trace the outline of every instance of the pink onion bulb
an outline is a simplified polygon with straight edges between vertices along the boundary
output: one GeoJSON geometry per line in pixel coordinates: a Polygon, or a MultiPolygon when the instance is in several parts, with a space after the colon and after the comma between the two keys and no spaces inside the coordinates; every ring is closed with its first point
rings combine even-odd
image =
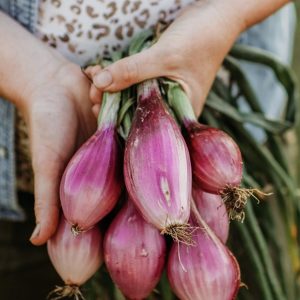
{"type": "Polygon", "coordinates": [[[208,127],[195,122],[193,122],[187,127],[188,135],[187,139],[192,161],[193,177],[194,179],[206,192],[218,194],[223,191],[228,187],[233,187],[241,185],[243,166],[241,153],[238,146],[230,136],[224,132],[216,128],[208,127]]]}
{"type": "Polygon", "coordinates": [[[206,223],[221,240],[224,243],[226,243],[228,237],[229,231],[229,221],[227,212],[226,207],[223,202],[222,197],[219,195],[208,193],[203,191],[198,185],[194,184],[193,186],[192,193],[194,201],[201,216],[206,223]]]}
{"type": "Polygon", "coordinates": [[[99,118],[100,119],[98,128],[95,134],[84,144],[80,148],[71,159],[63,175],[60,187],[60,195],[63,212],[68,222],[73,225],[72,230],[76,234],[89,229],[110,212],[115,205],[122,189],[122,171],[120,167],[122,163],[120,146],[118,140],[116,128],[116,118],[120,100],[116,94],[110,94],[103,104],[102,113],[103,119],[99,118]]]}
{"type": "Polygon", "coordinates": [[[189,154],[184,140],[178,126],[170,115],[165,106],[156,80],[149,80],[139,85],[138,90],[138,104],[125,150],[124,167],[125,183],[130,196],[146,220],[164,233],[172,235],[177,240],[182,239],[177,233],[177,226],[186,227],[190,212],[191,180],[191,170],[189,154]]]}
{"type": "Polygon", "coordinates": [[[229,215],[229,219],[243,221],[245,216],[244,209],[249,196],[261,196],[265,195],[256,189],[244,189],[239,187],[242,179],[243,167],[242,157],[239,148],[233,139],[224,132],[218,129],[202,125],[196,122],[190,122],[186,127],[188,133],[186,138],[190,152],[192,164],[193,179],[203,190],[207,192],[221,195],[229,215]]]}
{"type": "Polygon", "coordinates": [[[201,219],[200,229],[195,232],[193,237],[196,246],[188,246],[181,243],[173,243],[169,256],[167,270],[168,277],[172,288],[177,296],[182,300],[230,300],[235,299],[240,285],[240,272],[238,264],[236,260],[230,251],[226,247],[215,235],[201,219]]]}
{"type": "Polygon", "coordinates": [[[163,237],[155,227],[144,221],[132,203],[128,201],[111,224],[105,236],[104,243],[104,257],[107,268],[113,280],[127,298],[133,300],[139,300],[143,299],[149,295],[159,281],[164,265],[166,250],[166,245],[163,237]]]}
{"type": "Polygon", "coordinates": [[[53,292],[59,296],[80,296],[83,298],[78,287],[83,284],[95,273],[102,263],[103,259],[102,246],[102,237],[98,228],[96,227],[78,236],[74,236],[71,232],[71,225],[62,216],[59,225],[55,234],[48,240],[47,247],[49,256],[52,263],[57,272],[63,280],[66,286],[57,288],[53,292]]]}

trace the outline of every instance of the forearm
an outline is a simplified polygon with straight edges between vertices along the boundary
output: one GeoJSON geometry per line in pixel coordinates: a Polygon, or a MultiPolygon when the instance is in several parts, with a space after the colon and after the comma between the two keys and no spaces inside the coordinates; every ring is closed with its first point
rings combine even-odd
{"type": "Polygon", "coordinates": [[[0,54],[0,95],[6,98],[14,103],[18,106],[22,106],[23,104],[25,94],[31,89],[33,88],[33,82],[39,80],[39,75],[43,75],[45,71],[50,73],[55,68],[54,64],[60,61],[64,62],[63,58],[49,47],[45,45],[8,16],[1,12],[0,13],[0,35],[1,39],[0,54]]]}
{"type": "MultiPolygon", "coordinates": [[[[286,4],[290,2],[289,0],[248,0],[250,1],[244,0],[229,0],[224,1],[228,6],[235,10],[237,14],[243,19],[244,26],[244,30],[263,20],[269,16],[274,13],[279,9],[286,4]]],[[[215,1],[221,1],[217,0],[215,1]]]]}

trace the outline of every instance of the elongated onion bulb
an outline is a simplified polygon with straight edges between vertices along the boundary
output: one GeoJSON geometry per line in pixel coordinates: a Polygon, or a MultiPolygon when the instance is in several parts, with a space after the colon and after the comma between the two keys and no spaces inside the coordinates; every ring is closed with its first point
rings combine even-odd
{"type": "Polygon", "coordinates": [[[166,245],[164,239],[157,229],[143,219],[132,203],[128,201],[111,224],[105,236],[104,243],[104,257],[107,268],[113,280],[128,299],[137,300],[143,299],[149,295],[159,281],[165,263],[166,245]]]}
{"type": "MultiPolygon", "coordinates": [[[[240,285],[240,272],[238,264],[236,260],[232,254],[220,240],[215,235],[204,222],[202,218],[199,223],[200,229],[194,232],[193,238],[196,246],[188,246],[181,243],[173,243],[169,256],[167,271],[168,277],[172,288],[178,297],[182,300],[230,300],[235,299],[240,285]]],[[[201,218],[199,214],[197,219],[201,218]]]]}
{"type": "Polygon", "coordinates": [[[89,229],[110,212],[115,205],[121,192],[122,184],[120,167],[121,163],[120,150],[117,139],[117,134],[113,125],[108,127],[98,129],[96,133],[78,150],[69,163],[65,171],[61,182],[60,191],[61,202],[63,211],[66,218],[73,226],[73,232],[78,233],[89,229]]]}
{"type": "Polygon", "coordinates": [[[48,241],[47,246],[49,256],[52,263],[57,272],[66,284],[66,286],[59,288],[53,291],[59,295],[57,296],[67,295],[71,296],[80,295],[79,287],[84,283],[95,273],[102,263],[103,259],[102,242],[102,237],[98,228],[96,227],[78,236],[74,236],[71,231],[71,225],[62,217],[56,232],[48,241]]]}
{"type": "Polygon", "coordinates": [[[138,89],[138,104],[125,150],[124,167],[125,183],[130,196],[145,219],[159,229],[163,233],[169,234],[176,240],[181,240],[180,231],[185,232],[184,228],[186,227],[190,212],[191,182],[191,170],[189,154],[184,140],[178,126],[165,107],[157,82],[154,80],[150,80],[141,84],[138,89]]]}
{"type": "Polygon", "coordinates": [[[205,192],[196,184],[194,183],[192,191],[193,198],[200,214],[203,219],[206,223],[221,240],[224,243],[226,243],[228,237],[229,231],[229,223],[228,214],[226,210],[226,207],[223,202],[222,197],[218,195],[205,192]]]}

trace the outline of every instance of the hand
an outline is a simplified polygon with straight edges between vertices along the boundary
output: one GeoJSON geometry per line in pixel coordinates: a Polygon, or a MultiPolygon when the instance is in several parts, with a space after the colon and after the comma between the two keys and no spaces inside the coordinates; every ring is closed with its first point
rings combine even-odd
{"type": "Polygon", "coordinates": [[[29,127],[29,132],[35,180],[35,211],[37,226],[30,240],[33,244],[38,245],[43,244],[55,232],[58,222],[60,208],[59,195],[59,185],[62,174],[67,163],[74,152],[94,131],[96,127],[96,118],[92,115],[91,106],[88,97],[90,85],[87,79],[81,72],[79,66],[64,62],[59,62],[56,67],[51,67],[56,64],[52,62],[50,70],[47,68],[35,77],[31,78],[30,87],[27,88],[22,97],[22,110],[29,127]]]}
{"type": "Polygon", "coordinates": [[[45,243],[57,228],[60,207],[59,198],[59,187],[62,174],[67,163],[74,152],[96,129],[96,120],[92,113],[91,104],[88,98],[90,86],[88,79],[82,74],[80,67],[68,61],[59,53],[41,42],[13,20],[0,11],[0,35],[3,42],[0,47],[0,95],[13,102],[22,113],[29,128],[29,134],[35,181],[35,212],[37,225],[30,240],[33,244],[38,245],[45,243]]]}
{"type": "Polygon", "coordinates": [[[164,76],[168,77],[180,83],[190,98],[196,114],[199,115],[201,111],[209,90],[223,59],[229,50],[238,35],[244,28],[243,20],[234,12],[225,7],[221,1],[202,1],[188,7],[181,14],[169,27],[162,35],[156,44],[147,50],[119,61],[102,70],[97,70],[96,67],[88,70],[92,76],[94,84],[91,89],[91,97],[94,103],[99,102],[99,96],[95,87],[102,91],[115,91],[123,89],[133,84],[150,78],[164,76]],[[225,15],[224,9],[228,10],[225,15]]]}
{"type": "MultiPolygon", "coordinates": [[[[288,0],[255,0],[251,1],[235,0],[203,0],[187,7],[162,35],[156,44],[143,52],[121,60],[102,70],[91,69],[94,84],[100,91],[118,91],[138,82],[151,78],[165,76],[179,82],[191,100],[195,112],[198,116],[202,109],[207,95],[218,70],[225,56],[240,33],[247,28],[260,21],[288,2],[288,0]]],[[[99,97],[93,86],[90,93],[94,103],[99,102],[99,97]]],[[[94,111],[100,108],[95,106],[94,111]]]]}

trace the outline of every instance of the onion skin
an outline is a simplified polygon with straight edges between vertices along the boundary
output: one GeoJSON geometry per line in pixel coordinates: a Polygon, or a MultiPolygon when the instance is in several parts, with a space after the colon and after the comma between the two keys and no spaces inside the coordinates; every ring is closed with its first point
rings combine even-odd
{"type": "Polygon", "coordinates": [[[91,138],[84,144],[83,144],[70,161],[63,175],[60,187],[60,195],[63,212],[68,222],[77,227],[81,231],[88,230],[113,209],[120,195],[122,187],[122,171],[120,167],[122,163],[121,154],[121,150],[118,141],[116,129],[112,123],[105,126],[101,126],[91,138]]]}
{"type": "Polygon", "coordinates": [[[235,141],[226,133],[218,129],[202,125],[196,122],[185,122],[185,126],[187,131],[186,140],[190,151],[192,166],[193,178],[203,190],[209,193],[219,194],[228,187],[236,187],[240,185],[242,178],[243,165],[241,153],[235,141]]]}
{"type": "Polygon", "coordinates": [[[97,227],[95,227],[88,231],[78,236],[74,236],[71,232],[71,226],[62,216],[60,222],[60,223],[55,234],[48,240],[47,245],[48,253],[51,261],[54,267],[67,286],[72,286],[73,285],[80,286],[86,282],[97,270],[103,262],[102,239],[101,233],[97,227]]]}
{"type": "Polygon", "coordinates": [[[125,183],[130,196],[137,207],[145,219],[159,229],[163,231],[171,224],[183,224],[187,223],[190,213],[191,181],[191,169],[189,153],[178,126],[165,107],[157,82],[154,80],[149,80],[138,86],[138,106],[133,121],[132,126],[125,149],[124,170],[125,183]]]}
{"type": "Polygon", "coordinates": [[[238,264],[236,260],[230,251],[226,247],[214,234],[202,220],[200,227],[193,235],[196,246],[189,246],[179,243],[173,243],[170,252],[168,261],[167,272],[170,284],[178,298],[182,300],[230,300],[235,299],[240,285],[240,272],[238,264]]]}
{"type": "Polygon", "coordinates": [[[224,244],[227,241],[229,232],[229,220],[228,215],[225,204],[223,203],[222,196],[205,192],[195,184],[193,186],[192,193],[193,199],[201,216],[206,223],[220,239],[224,244]]]}
{"type": "Polygon", "coordinates": [[[143,219],[132,203],[128,201],[116,217],[110,226],[105,236],[104,243],[104,257],[107,268],[113,280],[128,299],[135,300],[143,299],[149,295],[159,281],[165,263],[166,245],[164,238],[157,229],[143,219]]]}

